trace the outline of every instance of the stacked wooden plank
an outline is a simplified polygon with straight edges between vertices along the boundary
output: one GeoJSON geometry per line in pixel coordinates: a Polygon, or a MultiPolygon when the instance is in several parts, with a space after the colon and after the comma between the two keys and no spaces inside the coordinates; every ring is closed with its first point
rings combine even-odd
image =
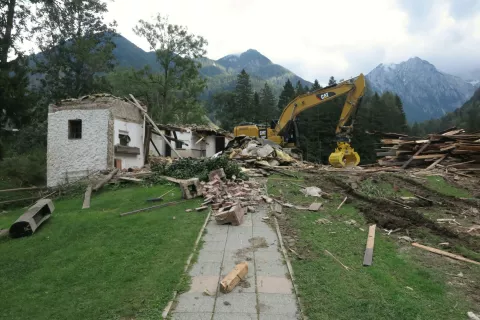
{"type": "Polygon", "coordinates": [[[389,133],[383,134],[384,139],[381,139],[381,148],[376,150],[378,157],[382,157],[377,162],[382,166],[399,166],[403,168],[412,167],[416,166],[431,169],[437,166],[446,166],[450,165],[464,167],[472,170],[478,167],[480,171],[480,132],[466,134],[464,129],[459,129],[454,127],[439,133],[429,134],[427,138],[412,137],[402,134],[389,133]]]}

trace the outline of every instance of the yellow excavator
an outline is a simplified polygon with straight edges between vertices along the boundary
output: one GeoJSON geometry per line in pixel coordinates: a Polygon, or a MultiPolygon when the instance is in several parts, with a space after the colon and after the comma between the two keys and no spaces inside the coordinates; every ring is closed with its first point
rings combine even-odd
{"type": "Polygon", "coordinates": [[[243,135],[257,137],[270,140],[286,148],[293,148],[297,147],[298,129],[295,122],[295,118],[302,112],[313,107],[320,105],[337,97],[347,94],[346,100],[336,129],[337,147],[333,153],[329,156],[329,162],[332,166],[340,168],[354,166],[358,165],[360,161],[360,156],[350,145],[350,141],[353,128],[353,117],[357,110],[365,91],[365,78],[363,74],[358,75],[360,76],[321,89],[298,96],[286,106],[277,122],[272,122],[270,127],[253,124],[242,124],[234,128],[234,135],[237,136],[243,135]],[[352,120],[350,124],[347,127],[348,120],[352,120]]]}

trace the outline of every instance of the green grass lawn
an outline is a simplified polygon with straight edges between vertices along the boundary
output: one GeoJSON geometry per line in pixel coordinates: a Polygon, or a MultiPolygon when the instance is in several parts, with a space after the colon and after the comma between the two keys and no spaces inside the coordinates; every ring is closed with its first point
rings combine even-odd
{"type": "Polygon", "coordinates": [[[469,198],[467,197],[471,197],[470,193],[467,190],[463,189],[453,186],[446,181],[443,177],[435,176],[428,176],[427,179],[427,186],[432,189],[440,193],[451,196],[469,198]]]}
{"type": "MultiPolygon", "coordinates": [[[[49,220],[31,237],[16,239],[4,238],[0,240],[0,319],[138,319],[160,319],[163,309],[182,278],[184,264],[193,247],[196,238],[207,213],[186,213],[184,209],[197,207],[199,200],[190,201],[173,206],[140,213],[131,216],[119,217],[120,213],[153,205],[144,200],[161,195],[173,186],[157,186],[152,188],[135,187],[106,191],[92,197],[91,209],[81,210],[83,198],[66,199],[55,202],[56,209],[49,220]]],[[[16,210],[0,215],[0,228],[8,228],[24,210],[16,210]]],[[[176,190],[165,197],[165,202],[180,199],[180,191],[176,190]]]]}
{"type": "MultiPolygon", "coordinates": [[[[331,200],[322,199],[325,208],[317,213],[287,209],[288,220],[286,224],[289,230],[297,230],[299,238],[295,248],[303,259],[291,258],[296,280],[308,319],[410,319],[466,319],[466,311],[472,311],[473,305],[469,305],[461,294],[449,288],[444,274],[440,274],[438,270],[420,262],[417,253],[411,255],[412,246],[400,245],[377,228],[375,242],[373,266],[362,267],[363,258],[368,230],[368,226],[363,217],[354,206],[355,202],[343,206],[339,211],[335,210],[344,197],[335,193],[331,200]],[[347,271],[330,256],[324,254],[326,249],[352,270],[347,271]],[[331,223],[321,224],[314,222],[320,218],[328,219],[331,223]],[[344,223],[355,219],[356,224],[344,223]]],[[[289,183],[269,180],[268,189],[270,195],[282,195],[291,202],[297,204],[307,204],[313,202],[314,198],[305,198],[298,190],[299,188],[289,183]]],[[[480,268],[470,265],[473,274],[480,272],[480,268]]],[[[322,181],[318,180],[316,185],[322,187],[322,181]]]]}

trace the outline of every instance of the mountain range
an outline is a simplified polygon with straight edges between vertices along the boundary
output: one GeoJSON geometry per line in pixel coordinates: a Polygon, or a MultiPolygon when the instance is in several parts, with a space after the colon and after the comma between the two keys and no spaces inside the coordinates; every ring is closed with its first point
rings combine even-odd
{"type": "MultiPolygon", "coordinates": [[[[441,72],[433,64],[416,57],[397,64],[380,64],[366,75],[368,87],[378,93],[388,91],[398,94],[403,102],[408,121],[412,123],[440,117],[458,108],[472,96],[476,88],[480,87],[480,81],[474,80],[466,81],[458,77],[441,72]]],[[[288,78],[295,85],[299,80],[304,86],[312,84],[280,65],[276,64],[256,50],[251,49],[239,54],[231,54],[217,60],[206,58],[199,59],[202,65],[200,72],[207,80],[208,87],[202,98],[206,99],[214,93],[223,90],[231,90],[235,87],[236,77],[243,68],[249,73],[254,90],[259,91],[266,81],[272,86],[277,97],[288,78]]],[[[153,70],[160,70],[154,52],[147,52],[138,47],[124,37],[119,35],[113,39],[117,47],[114,52],[120,67],[132,67],[138,70],[148,64],[153,70]]],[[[472,75],[477,73],[473,70],[472,75]]]]}
{"type": "Polygon", "coordinates": [[[458,108],[473,95],[478,82],[472,81],[466,81],[458,77],[444,73],[436,69],[436,67],[427,61],[415,57],[398,64],[381,64],[366,75],[370,89],[376,92],[381,93],[387,91],[393,92],[400,96],[409,122],[422,121],[440,117],[458,108]]]}
{"type": "MultiPolygon", "coordinates": [[[[254,89],[258,91],[263,87],[265,82],[269,83],[278,97],[283,86],[288,78],[295,85],[299,80],[303,86],[312,84],[280,65],[274,63],[256,50],[251,49],[239,54],[231,54],[217,60],[213,60],[205,57],[198,59],[202,66],[200,70],[200,74],[207,79],[208,87],[204,94],[204,98],[208,98],[212,94],[221,90],[232,90],[235,86],[237,76],[243,68],[250,76],[252,83],[254,89]]],[[[156,56],[154,52],[147,52],[138,47],[122,36],[118,36],[113,39],[116,45],[114,52],[120,67],[132,67],[136,69],[142,68],[146,65],[150,66],[153,70],[160,70],[160,67],[156,61],[156,56]]]]}

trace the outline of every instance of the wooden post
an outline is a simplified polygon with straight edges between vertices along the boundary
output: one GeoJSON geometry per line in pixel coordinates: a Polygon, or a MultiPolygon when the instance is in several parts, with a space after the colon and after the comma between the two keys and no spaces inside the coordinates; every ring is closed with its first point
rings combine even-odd
{"type": "Polygon", "coordinates": [[[368,236],[367,241],[363,264],[365,266],[369,266],[372,264],[373,256],[374,241],[375,235],[376,225],[371,225],[369,228],[368,236]]]}
{"type": "Polygon", "coordinates": [[[153,141],[153,139],[150,139],[150,141],[154,147],[159,156],[162,156],[158,149],[153,141]]]}
{"type": "Polygon", "coordinates": [[[173,147],[165,136],[160,130],[153,120],[150,117],[140,105],[133,95],[131,93],[130,96],[134,102],[134,105],[144,114],[146,118],[157,132],[160,134],[167,144],[175,153],[179,158],[183,158],[173,147]]]}
{"type": "Polygon", "coordinates": [[[90,204],[92,189],[92,185],[89,185],[86,190],[84,197],[84,200],[83,204],[82,209],[86,209],[90,208],[90,204]]]}
{"type": "Polygon", "coordinates": [[[402,169],[406,169],[411,162],[412,160],[413,162],[414,157],[418,155],[422,152],[430,145],[430,141],[426,143],[425,143],[415,154],[402,165],[402,169]]]}

